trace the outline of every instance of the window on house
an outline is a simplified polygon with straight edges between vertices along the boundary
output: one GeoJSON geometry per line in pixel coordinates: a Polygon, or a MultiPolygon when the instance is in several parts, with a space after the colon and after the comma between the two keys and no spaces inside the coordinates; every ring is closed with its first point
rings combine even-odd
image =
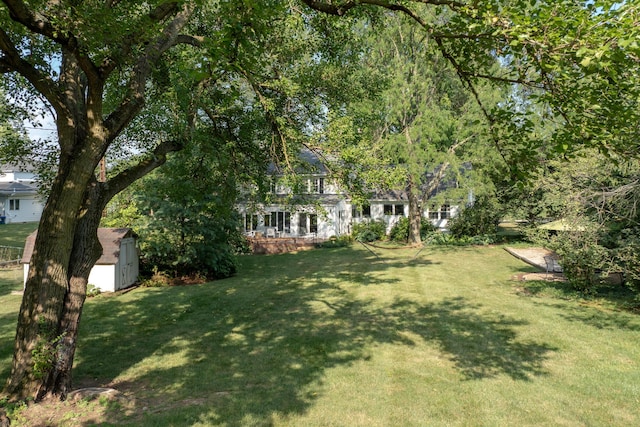
{"type": "Polygon", "coordinates": [[[357,206],[353,206],[352,209],[352,218],[370,218],[371,216],[371,209],[370,205],[366,205],[361,207],[357,206]]]}
{"type": "Polygon", "coordinates": [[[323,194],[324,192],[324,178],[312,178],[308,180],[308,191],[309,193],[318,194],[323,194]]]}
{"type": "Polygon", "coordinates": [[[282,193],[284,192],[284,188],[280,179],[276,177],[271,177],[269,181],[270,186],[269,190],[271,194],[277,194],[282,193]]]}
{"type": "Polygon", "coordinates": [[[404,215],[404,205],[400,204],[393,205],[389,204],[385,204],[383,208],[383,211],[384,215],[404,215]]]}
{"type": "Polygon", "coordinates": [[[442,205],[440,211],[440,219],[446,219],[450,218],[451,213],[450,209],[450,205],[446,204],[444,205],[442,205]]]}
{"type": "Polygon", "coordinates": [[[259,216],[256,214],[250,215],[252,214],[246,214],[245,212],[245,231],[254,231],[257,229],[259,221],[259,216]]]}
{"type": "Polygon", "coordinates": [[[439,218],[439,211],[438,211],[436,206],[432,204],[429,210],[429,219],[431,219],[438,220],[439,218]]]}
{"type": "Polygon", "coordinates": [[[20,210],[20,200],[18,199],[10,199],[9,202],[9,210],[20,210]]]}
{"type": "Polygon", "coordinates": [[[263,220],[264,218],[264,223],[265,227],[270,227],[272,226],[271,219],[272,218],[271,214],[265,214],[263,220]]]}
{"type": "Polygon", "coordinates": [[[312,233],[317,233],[318,229],[318,218],[317,214],[310,214],[309,217],[309,232],[312,233]]]}
{"type": "Polygon", "coordinates": [[[306,213],[299,213],[298,216],[298,224],[299,232],[300,234],[304,234],[308,233],[308,225],[307,218],[308,218],[306,213]]]}
{"type": "Polygon", "coordinates": [[[277,211],[279,212],[271,212],[270,222],[269,227],[276,227],[278,231],[290,232],[291,214],[290,212],[277,211]]]}

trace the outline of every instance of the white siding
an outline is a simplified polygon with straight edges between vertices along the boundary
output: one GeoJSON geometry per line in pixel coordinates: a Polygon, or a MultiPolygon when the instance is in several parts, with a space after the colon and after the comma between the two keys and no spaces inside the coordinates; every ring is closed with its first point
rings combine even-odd
{"type": "Polygon", "coordinates": [[[117,290],[115,280],[115,265],[95,265],[92,269],[88,281],[88,285],[93,285],[97,287],[103,292],[114,292],[117,290]]]}
{"type": "Polygon", "coordinates": [[[0,206],[0,215],[4,209],[4,212],[6,217],[5,222],[7,223],[36,222],[40,220],[43,208],[43,204],[38,198],[31,196],[14,196],[6,199],[4,206],[0,206]],[[19,210],[10,210],[10,204],[9,200],[19,200],[19,210]]]}

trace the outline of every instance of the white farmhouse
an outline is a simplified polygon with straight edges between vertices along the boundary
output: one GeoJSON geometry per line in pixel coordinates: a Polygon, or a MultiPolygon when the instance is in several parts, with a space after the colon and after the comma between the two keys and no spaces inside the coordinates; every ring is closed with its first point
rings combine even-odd
{"type": "MultiPolygon", "coordinates": [[[[329,175],[328,171],[317,156],[306,150],[300,155],[309,165],[309,172],[302,173],[302,190],[297,194],[293,194],[290,187],[280,184],[278,174],[272,174],[273,183],[271,187],[272,202],[268,204],[256,203],[250,200],[239,203],[237,208],[244,220],[244,231],[249,237],[310,238],[322,240],[351,234],[353,224],[368,221],[384,221],[388,233],[402,216],[408,216],[409,204],[406,191],[390,191],[373,194],[366,205],[360,206],[353,204],[351,199],[329,175]]],[[[426,206],[422,215],[440,229],[446,229],[448,220],[457,214],[458,206],[451,204],[443,204],[436,206],[426,206]]],[[[444,184],[439,190],[444,190],[444,184]]]]}
{"type": "MultiPolygon", "coordinates": [[[[136,235],[130,228],[98,228],[98,237],[103,249],[103,254],[92,269],[89,278],[88,283],[100,289],[101,292],[113,292],[130,287],[137,282],[139,271],[139,257],[136,242],[136,235]]],[[[28,236],[25,245],[22,261],[24,272],[24,284],[26,284],[37,231],[28,236]]]]}

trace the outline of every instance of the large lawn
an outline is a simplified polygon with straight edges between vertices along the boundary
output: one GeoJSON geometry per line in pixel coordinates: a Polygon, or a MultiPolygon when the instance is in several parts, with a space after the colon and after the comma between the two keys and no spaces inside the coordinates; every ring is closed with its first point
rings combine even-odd
{"type": "MultiPolygon", "coordinates": [[[[110,403],[105,400],[81,405],[61,405],[63,425],[106,421],[121,424],[159,426],[221,425],[232,426],[499,426],[548,425],[583,426],[640,425],[640,317],[603,300],[577,300],[557,282],[546,287],[535,282],[528,289],[510,277],[532,268],[497,247],[412,249],[368,251],[359,245],[350,248],[317,250],[288,255],[244,257],[238,277],[196,286],[138,289],[119,296],[102,296],[88,300],[84,313],[74,375],[76,385],[105,385],[123,391],[125,399],[110,403]]],[[[8,376],[15,319],[20,299],[8,291],[21,286],[0,275],[0,382],[8,376]]]]}

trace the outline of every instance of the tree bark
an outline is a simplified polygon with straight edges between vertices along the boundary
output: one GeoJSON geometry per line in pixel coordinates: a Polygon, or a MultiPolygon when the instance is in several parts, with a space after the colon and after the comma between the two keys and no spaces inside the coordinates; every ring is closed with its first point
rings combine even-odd
{"type": "Polygon", "coordinates": [[[56,344],[55,363],[45,377],[36,400],[51,394],[63,399],[71,389],[73,360],[75,354],[79,324],[85,300],[89,275],[92,268],[103,252],[97,236],[97,231],[104,206],[106,203],[101,196],[97,182],[93,179],[86,194],[83,212],[75,231],[74,241],[69,266],[69,283],[57,332],[59,338],[56,344]]]}
{"type": "Polygon", "coordinates": [[[411,175],[409,178],[409,184],[407,190],[409,202],[409,229],[408,244],[421,244],[421,234],[422,208],[420,204],[419,190],[416,186],[411,175]]]}
{"type": "MultiPolygon", "coordinates": [[[[5,390],[12,396],[19,398],[33,397],[38,399],[49,393],[50,388],[47,384],[51,371],[57,363],[57,352],[69,331],[62,327],[62,320],[66,317],[65,308],[69,301],[71,275],[77,271],[75,258],[83,248],[77,246],[88,238],[78,234],[87,231],[78,229],[81,207],[85,199],[85,190],[99,159],[88,148],[92,143],[77,140],[68,144],[76,148],[83,148],[79,155],[72,149],[74,155],[62,154],[57,176],[44,209],[39,226],[18,321],[12,370],[5,390]]],[[[78,134],[71,129],[59,129],[59,136],[78,134]]]]}

